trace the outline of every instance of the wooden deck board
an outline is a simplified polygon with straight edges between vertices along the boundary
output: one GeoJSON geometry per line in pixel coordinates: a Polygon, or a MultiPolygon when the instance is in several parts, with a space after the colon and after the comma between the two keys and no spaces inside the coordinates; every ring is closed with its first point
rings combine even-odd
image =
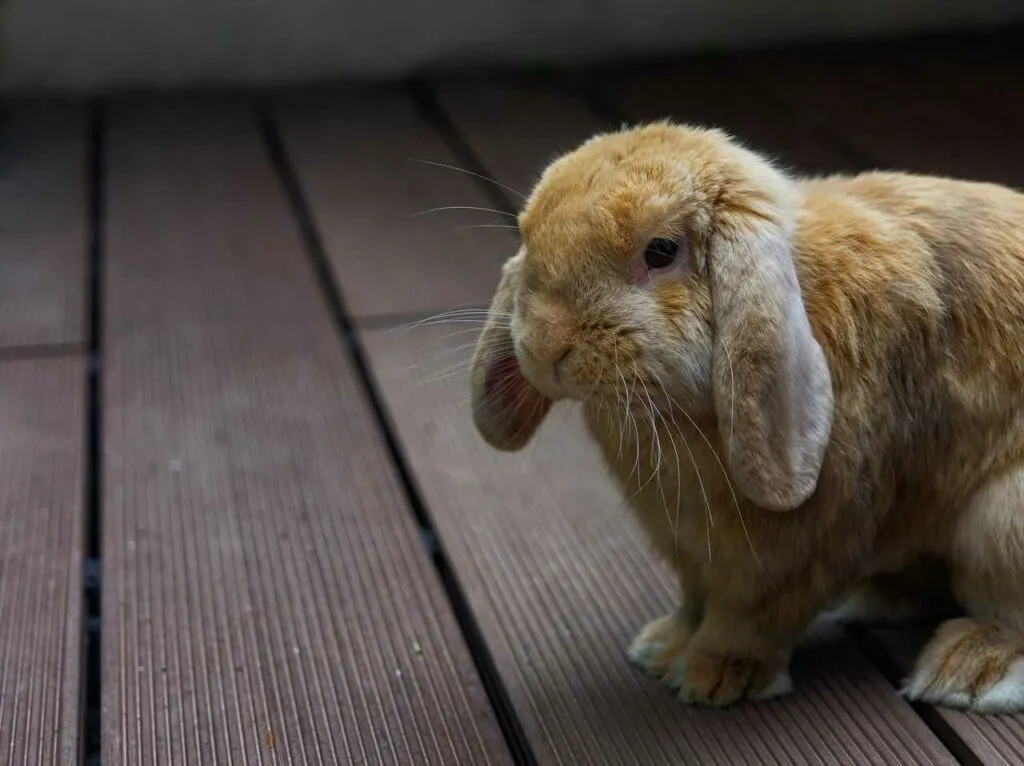
{"type": "Polygon", "coordinates": [[[33,346],[85,343],[86,252],[86,127],[84,110],[73,105],[16,104],[0,113],[0,355],[33,346]]]}
{"type": "Polygon", "coordinates": [[[571,408],[555,410],[534,444],[521,454],[504,455],[487,448],[473,430],[463,378],[436,382],[409,372],[464,363],[467,355],[444,327],[364,333],[376,375],[446,551],[464,588],[540,763],[568,762],[698,764],[783,763],[953,763],[953,759],[880,673],[845,638],[814,646],[800,655],[794,673],[799,692],[779,701],[714,712],[680,706],[670,693],[628,666],[623,652],[643,623],[671,610],[676,595],[670,574],[653,558],[571,408]]]}
{"type": "Polygon", "coordinates": [[[488,208],[493,205],[468,174],[415,160],[461,167],[460,161],[419,113],[407,91],[392,90],[284,98],[276,108],[286,148],[305,189],[315,221],[339,280],[348,311],[358,319],[435,314],[465,303],[479,304],[488,301],[510,246],[502,231],[490,226],[509,222],[506,216],[483,210],[444,210],[422,214],[434,208],[458,206],[488,208]],[[444,278],[424,279],[424,274],[444,274],[444,278]]]}
{"type": "Polygon", "coordinates": [[[0,603],[0,759],[7,763],[74,763],[78,759],[80,722],[80,662],[83,645],[83,501],[85,366],[83,358],[0,361],[0,603]]]}
{"type": "Polygon", "coordinates": [[[132,764],[337,762],[407,764],[508,763],[508,753],[362,392],[327,310],[267,153],[246,110],[229,103],[141,104],[118,105],[109,116],[104,358],[103,565],[103,754],[107,762],[132,764]]]}

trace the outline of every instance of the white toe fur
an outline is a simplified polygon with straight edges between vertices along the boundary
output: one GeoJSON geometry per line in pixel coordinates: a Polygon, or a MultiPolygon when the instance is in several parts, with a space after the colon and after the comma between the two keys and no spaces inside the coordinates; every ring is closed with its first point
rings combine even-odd
{"type": "Polygon", "coordinates": [[[1016,660],[1009,667],[1006,675],[979,696],[974,698],[968,691],[959,688],[936,685],[935,680],[930,673],[917,673],[907,681],[901,691],[904,696],[913,701],[923,702],[981,714],[1002,714],[1024,712],[1024,660],[1016,660]]]}
{"type": "Polygon", "coordinates": [[[660,652],[664,651],[665,643],[658,641],[649,641],[638,637],[629,647],[627,651],[627,656],[629,660],[633,665],[643,669],[647,669],[658,655],[660,652]]]}
{"type": "Polygon", "coordinates": [[[663,684],[672,689],[681,690],[684,685],[685,662],[683,658],[679,657],[669,664],[668,668],[661,680],[663,684]]]}
{"type": "Polygon", "coordinates": [[[1024,660],[1017,660],[1011,664],[1005,676],[988,690],[974,701],[970,708],[973,712],[984,713],[1010,713],[1024,710],[1024,660]]]}

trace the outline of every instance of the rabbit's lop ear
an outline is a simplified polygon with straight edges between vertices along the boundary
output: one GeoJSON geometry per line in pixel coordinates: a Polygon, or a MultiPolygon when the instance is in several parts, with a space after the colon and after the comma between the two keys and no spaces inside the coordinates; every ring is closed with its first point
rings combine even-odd
{"type": "Polygon", "coordinates": [[[813,336],[798,283],[789,234],[784,211],[770,210],[756,216],[740,215],[722,220],[712,239],[709,258],[715,333],[713,372],[715,405],[728,466],[741,491],[758,506],[777,511],[790,511],[805,502],[815,491],[830,436],[833,412],[832,381],[823,351],[813,336]]]}
{"type": "Polygon", "coordinates": [[[514,307],[514,297],[518,284],[523,256],[521,252],[507,261],[485,324],[476,346],[471,366],[472,408],[474,422],[481,435],[491,446],[504,451],[517,451],[528,443],[549,410],[552,402],[529,383],[523,375],[514,351],[510,328],[514,307]]]}

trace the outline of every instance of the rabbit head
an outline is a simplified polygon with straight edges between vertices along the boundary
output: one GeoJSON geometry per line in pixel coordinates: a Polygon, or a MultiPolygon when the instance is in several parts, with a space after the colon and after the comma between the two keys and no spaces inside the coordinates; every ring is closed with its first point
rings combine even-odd
{"type": "Polygon", "coordinates": [[[791,253],[799,193],[782,171],[720,132],[661,123],[596,137],[548,166],[519,216],[521,247],[506,265],[472,361],[473,420],[487,442],[500,450],[519,450],[529,441],[555,400],[570,399],[629,406],[629,391],[642,390],[653,406],[676,406],[716,424],[730,475],[750,501],[780,512],[798,507],[814,493],[829,439],[833,412],[832,384],[825,357],[811,330],[791,253]]]}

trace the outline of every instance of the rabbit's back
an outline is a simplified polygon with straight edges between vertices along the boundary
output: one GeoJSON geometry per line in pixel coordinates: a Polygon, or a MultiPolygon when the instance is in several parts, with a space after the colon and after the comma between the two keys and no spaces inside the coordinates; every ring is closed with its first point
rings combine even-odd
{"type": "Polygon", "coordinates": [[[871,173],[853,177],[803,182],[804,200],[794,253],[810,320],[828,359],[836,395],[835,422],[824,477],[827,484],[841,485],[851,494],[897,512],[895,522],[908,531],[918,523],[939,533],[963,506],[964,500],[984,478],[1024,459],[1024,221],[1024,195],[997,185],[892,173],[871,173]]]}

